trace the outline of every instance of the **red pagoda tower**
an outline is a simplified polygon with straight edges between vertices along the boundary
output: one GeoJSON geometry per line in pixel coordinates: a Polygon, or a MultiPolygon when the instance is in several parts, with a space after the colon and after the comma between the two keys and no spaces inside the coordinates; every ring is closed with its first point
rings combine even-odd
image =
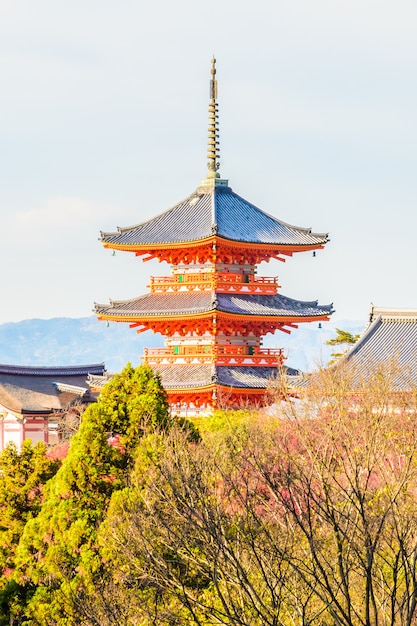
{"type": "Polygon", "coordinates": [[[217,406],[241,407],[258,405],[267,402],[269,381],[283,364],[284,356],[281,348],[262,348],[262,337],[279,329],[289,333],[301,322],[326,321],[333,311],[332,306],[292,299],[282,295],[276,277],[257,276],[256,265],[274,258],[283,261],[297,252],[314,251],[323,248],[329,235],[314,233],[309,229],[291,226],[262,211],[233,192],[228,183],[219,173],[219,137],[216,68],[212,59],[209,109],[208,176],[193,193],[167,211],[143,223],[108,233],[101,233],[101,240],[105,248],[130,252],[147,260],[154,258],[171,264],[171,275],[150,278],[150,293],[125,301],[111,301],[109,305],[94,304],[99,320],[126,322],[139,333],[150,329],[166,337],[165,348],[145,348],[144,361],[160,374],[173,410],[178,414],[208,412],[217,406]]]}

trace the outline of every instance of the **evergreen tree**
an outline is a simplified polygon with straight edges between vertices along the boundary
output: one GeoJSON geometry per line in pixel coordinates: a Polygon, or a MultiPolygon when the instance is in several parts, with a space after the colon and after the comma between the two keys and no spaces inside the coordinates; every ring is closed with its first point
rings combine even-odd
{"type": "Polygon", "coordinates": [[[170,423],[168,402],[159,378],[149,367],[141,366],[135,369],[129,364],[105,386],[97,402],[84,412],[79,432],[71,439],[69,452],[60,469],[45,491],[45,500],[38,516],[27,523],[18,548],[16,581],[27,589],[34,589],[25,610],[28,624],[76,624],[72,603],[80,581],[89,590],[94,590],[94,578],[101,575],[101,562],[96,539],[99,526],[105,516],[111,493],[125,486],[136,446],[146,429],[153,428],[166,429],[170,423]]]}
{"type": "Polygon", "coordinates": [[[7,604],[17,593],[18,603],[23,599],[19,597],[19,588],[13,580],[12,576],[14,571],[16,548],[25,525],[27,521],[38,514],[42,504],[44,485],[56,472],[61,462],[50,459],[46,456],[46,446],[42,441],[33,446],[30,440],[25,440],[20,453],[14,443],[10,443],[0,454],[0,582],[1,587],[0,596],[0,624],[9,624],[7,604]],[[6,606],[6,613],[2,608],[6,606]]]}
{"type": "Polygon", "coordinates": [[[341,351],[336,351],[331,354],[332,359],[330,363],[334,362],[339,358],[346,354],[350,346],[355,344],[358,340],[361,334],[352,335],[350,332],[336,328],[336,337],[326,341],[326,345],[335,346],[344,346],[344,349],[340,352],[341,351]]]}

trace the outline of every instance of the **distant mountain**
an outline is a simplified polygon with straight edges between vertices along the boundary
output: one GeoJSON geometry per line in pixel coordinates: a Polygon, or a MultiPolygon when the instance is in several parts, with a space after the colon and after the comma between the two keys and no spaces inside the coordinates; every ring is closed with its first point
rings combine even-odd
{"type": "Polygon", "coordinates": [[[366,321],[348,320],[340,320],[336,322],[308,323],[301,323],[297,329],[294,329],[290,335],[282,332],[278,332],[272,337],[267,336],[264,340],[264,347],[273,346],[282,347],[287,357],[286,365],[299,369],[305,372],[313,370],[320,366],[328,363],[332,352],[337,351],[335,347],[326,345],[326,341],[336,336],[336,327],[354,334],[362,334],[366,326],[366,321]]]}
{"type": "Polygon", "coordinates": [[[0,363],[6,364],[48,366],[53,365],[77,365],[104,362],[108,371],[114,372],[120,371],[129,360],[134,365],[139,365],[144,346],[154,346],[163,345],[163,339],[149,332],[139,335],[126,324],[120,323],[107,324],[92,316],[81,318],[30,319],[15,323],[0,324],[0,363]]]}
{"type": "MultiPolygon", "coordinates": [[[[145,346],[156,347],[163,345],[163,338],[150,332],[138,334],[125,323],[112,323],[108,326],[93,316],[80,318],[29,319],[21,322],[0,324],[0,363],[5,364],[41,366],[64,365],[77,365],[104,362],[108,372],[118,372],[129,360],[134,366],[138,365],[145,346]]],[[[325,345],[325,341],[335,336],[335,327],[354,333],[362,332],[365,326],[364,322],[345,320],[345,321],[322,323],[320,328],[318,323],[302,324],[289,335],[285,333],[276,333],[274,337],[267,336],[264,341],[264,347],[272,346],[283,347],[287,356],[286,365],[309,372],[319,364],[327,363],[332,348],[325,345]]]]}

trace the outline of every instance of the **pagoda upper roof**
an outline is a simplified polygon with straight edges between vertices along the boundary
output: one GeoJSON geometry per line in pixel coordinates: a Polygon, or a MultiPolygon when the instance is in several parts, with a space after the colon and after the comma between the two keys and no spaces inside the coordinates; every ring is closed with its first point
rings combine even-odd
{"type": "Polygon", "coordinates": [[[361,379],[367,379],[370,371],[381,366],[389,369],[392,375],[391,387],[395,390],[408,390],[417,388],[417,309],[411,309],[379,308],[372,306],[368,325],[361,337],[345,357],[348,363],[354,367],[355,375],[361,379]]]}
{"type": "Polygon", "coordinates": [[[175,293],[149,293],[133,299],[121,301],[110,301],[109,305],[95,304],[95,311],[97,315],[126,318],[163,316],[170,317],[199,314],[215,311],[239,315],[302,318],[320,317],[330,315],[333,311],[333,305],[320,305],[315,301],[300,301],[280,294],[272,295],[238,294],[224,294],[207,291],[197,292],[180,291],[175,293]]]}
{"type": "Polygon", "coordinates": [[[213,181],[206,181],[193,193],[167,211],[147,221],[130,227],[118,228],[116,232],[101,232],[101,241],[108,246],[132,248],[146,246],[171,245],[186,244],[216,236],[229,241],[285,247],[300,247],[323,246],[328,240],[328,233],[313,233],[310,228],[303,228],[290,225],[266,213],[232,191],[225,181],[217,179],[213,181]]]}

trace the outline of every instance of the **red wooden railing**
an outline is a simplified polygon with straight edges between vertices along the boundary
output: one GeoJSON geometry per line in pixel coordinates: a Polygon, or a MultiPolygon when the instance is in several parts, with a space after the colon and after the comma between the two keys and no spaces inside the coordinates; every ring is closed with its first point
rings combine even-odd
{"type": "Polygon", "coordinates": [[[263,348],[244,346],[223,345],[219,346],[204,345],[196,346],[181,345],[161,348],[145,348],[144,359],[144,363],[160,363],[165,360],[169,363],[176,363],[180,364],[193,362],[198,363],[215,363],[219,365],[263,365],[280,366],[285,358],[282,348],[263,348]]]}
{"type": "Polygon", "coordinates": [[[203,273],[193,273],[175,274],[168,276],[163,276],[151,277],[150,288],[151,292],[164,291],[177,291],[181,289],[192,290],[214,290],[218,292],[251,293],[266,293],[275,294],[279,287],[277,277],[262,277],[249,274],[225,272],[207,272],[203,273]]]}

